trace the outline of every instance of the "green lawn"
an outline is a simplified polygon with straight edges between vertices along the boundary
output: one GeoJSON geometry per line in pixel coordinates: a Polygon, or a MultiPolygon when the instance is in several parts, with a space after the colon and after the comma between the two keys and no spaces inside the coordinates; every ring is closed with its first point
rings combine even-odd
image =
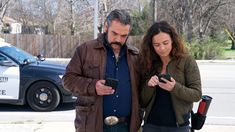
{"type": "Polygon", "coordinates": [[[223,58],[226,59],[235,59],[235,50],[232,50],[227,48],[224,50],[224,54],[223,58]]]}

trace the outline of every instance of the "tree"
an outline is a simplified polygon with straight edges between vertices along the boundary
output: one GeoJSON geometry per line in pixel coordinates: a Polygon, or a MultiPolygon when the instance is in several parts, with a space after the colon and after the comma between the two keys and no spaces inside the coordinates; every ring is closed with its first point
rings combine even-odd
{"type": "Polygon", "coordinates": [[[228,37],[231,41],[231,49],[234,50],[235,50],[235,2],[232,0],[228,0],[228,2],[226,6],[226,10],[227,8],[226,13],[227,15],[225,16],[227,16],[225,20],[225,29],[227,32],[228,37]]]}
{"type": "MultiPolygon", "coordinates": [[[[229,1],[215,0],[158,0],[157,3],[157,12],[158,10],[157,16],[158,20],[165,20],[174,25],[179,33],[185,36],[186,40],[190,42],[195,38],[197,39],[198,38],[202,40],[204,37],[212,35],[217,32],[222,30],[220,29],[222,28],[218,29],[214,27],[220,27],[224,24],[223,19],[224,21],[226,8],[225,6],[228,2],[229,1]]],[[[234,3],[232,0],[228,0],[230,1],[234,3]]]]}
{"type": "Polygon", "coordinates": [[[209,28],[210,24],[214,24],[212,22],[215,17],[217,10],[218,12],[219,7],[223,6],[226,3],[222,3],[222,0],[213,1],[209,1],[207,0],[206,3],[202,2],[200,3],[200,7],[201,7],[199,11],[199,15],[200,14],[198,18],[199,22],[199,38],[202,39],[203,39],[204,34],[205,35],[209,28]],[[209,7],[205,8],[205,6],[206,5],[209,7]]]}
{"type": "Polygon", "coordinates": [[[146,4],[143,9],[139,10],[134,10],[132,13],[132,22],[133,26],[132,30],[130,34],[133,35],[143,35],[146,31],[147,28],[150,27],[153,22],[152,16],[149,14],[151,14],[150,11],[151,13],[151,8],[149,4],[146,4]]]}
{"type": "Polygon", "coordinates": [[[1,0],[0,3],[0,31],[2,29],[3,25],[3,19],[5,15],[8,8],[9,4],[11,0],[1,0]]]}
{"type": "MultiPolygon", "coordinates": [[[[165,20],[176,27],[177,31],[185,37],[187,41],[191,42],[194,39],[198,39],[202,40],[208,37],[214,37],[224,30],[225,25],[233,35],[235,31],[234,26],[235,17],[234,0],[228,0],[224,1],[220,0],[146,0],[99,0],[99,13],[100,33],[102,30],[102,25],[108,13],[114,9],[124,9],[131,13],[134,22],[132,34],[143,34],[148,27],[155,21],[165,20]]],[[[95,0],[15,0],[14,6],[8,6],[9,8],[8,15],[19,21],[24,25],[47,27],[49,34],[58,34],[73,35],[86,33],[91,34],[93,33],[94,5],[95,0]]],[[[1,13],[5,14],[3,8],[1,8],[1,13]]],[[[5,0],[6,2],[11,0],[5,0]]]]}
{"type": "Polygon", "coordinates": [[[69,22],[70,20],[69,24],[70,22],[70,34],[73,35],[75,34],[75,26],[74,13],[74,9],[75,3],[78,1],[74,0],[65,0],[67,1],[69,5],[69,10],[70,18],[69,22]]]}

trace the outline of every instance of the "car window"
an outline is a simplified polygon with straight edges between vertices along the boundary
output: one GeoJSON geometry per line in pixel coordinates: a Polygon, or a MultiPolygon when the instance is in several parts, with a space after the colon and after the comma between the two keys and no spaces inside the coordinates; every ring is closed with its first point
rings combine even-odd
{"type": "Polygon", "coordinates": [[[0,61],[3,61],[8,59],[4,56],[0,54],[0,61]]]}
{"type": "Polygon", "coordinates": [[[36,60],[36,58],[30,54],[14,46],[2,46],[4,47],[0,47],[0,49],[1,51],[9,56],[10,56],[16,60],[20,63],[23,64],[24,60],[27,59],[29,63],[30,62],[35,62],[36,60]]]}

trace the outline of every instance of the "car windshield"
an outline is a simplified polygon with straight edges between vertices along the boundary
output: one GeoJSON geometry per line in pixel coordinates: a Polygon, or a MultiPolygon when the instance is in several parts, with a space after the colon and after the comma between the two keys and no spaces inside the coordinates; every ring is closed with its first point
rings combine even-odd
{"type": "Polygon", "coordinates": [[[14,46],[8,45],[10,46],[6,46],[0,47],[0,50],[4,53],[10,56],[16,60],[21,64],[25,63],[24,62],[24,60],[28,59],[26,60],[30,63],[37,61],[36,60],[36,58],[30,54],[18,48],[17,48],[14,46]]]}

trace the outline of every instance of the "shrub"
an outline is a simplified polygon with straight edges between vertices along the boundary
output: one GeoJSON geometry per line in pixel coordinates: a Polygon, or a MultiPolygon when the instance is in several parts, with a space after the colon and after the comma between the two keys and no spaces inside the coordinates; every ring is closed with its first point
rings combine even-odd
{"type": "Polygon", "coordinates": [[[190,43],[187,43],[186,41],[186,46],[191,54],[191,55],[195,57],[195,59],[209,60],[221,58],[219,57],[223,56],[224,50],[223,51],[224,43],[221,41],[216,40],[214,39],[210,39],[209,37],[209,39],[202,41],[204,42],[199,43],[199,41],[194,41],[190,43]]]}

